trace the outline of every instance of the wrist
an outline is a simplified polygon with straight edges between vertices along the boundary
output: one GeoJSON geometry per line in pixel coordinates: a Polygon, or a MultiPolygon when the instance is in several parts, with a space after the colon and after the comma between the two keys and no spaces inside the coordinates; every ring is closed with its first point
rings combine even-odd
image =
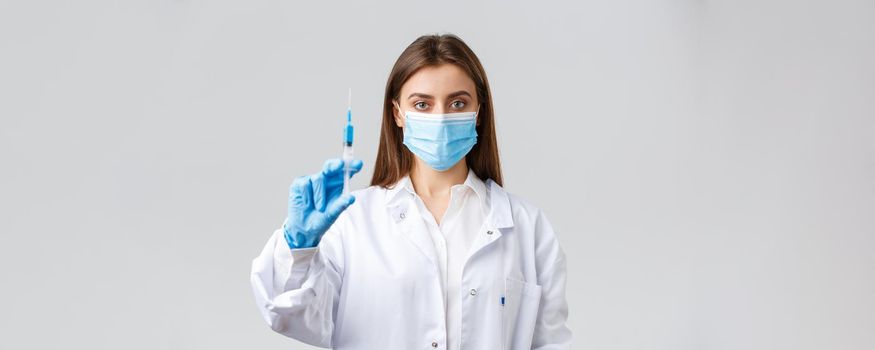
{"type": "Polygon", "coordinates": [[[286,242],[290,249],[297,249],[312,248],[318,246],[318,238],[313,239],[308,235],[293,227],[293,225],[289,225],[287,218],[283,225],[283,231],[286,242]]]}

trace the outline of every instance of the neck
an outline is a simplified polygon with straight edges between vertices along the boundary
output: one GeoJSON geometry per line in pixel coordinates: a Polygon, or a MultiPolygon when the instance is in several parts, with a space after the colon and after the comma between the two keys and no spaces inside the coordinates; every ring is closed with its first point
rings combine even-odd
{"type": "Polygon", "coordinates": [[[417,158],[413,168],[410,174],[410,178],[416,192],[420,197],[431,198],[448,196],[451,186],[464,183],[467,177],[468,169],[465,159],[463,159],[446,171],[441,172],[434,169],[418,159],[417,158]]]}

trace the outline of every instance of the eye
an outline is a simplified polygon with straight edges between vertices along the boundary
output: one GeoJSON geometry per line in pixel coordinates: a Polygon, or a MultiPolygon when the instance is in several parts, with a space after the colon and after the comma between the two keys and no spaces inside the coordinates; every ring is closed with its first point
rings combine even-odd
{"type": "Polygon", "coordinates": [[[415,103],[414,106],[416,109],[421,110],[427,109],[427,105],[426,102],[421,101],[415,103]]]}
{"type": "Polygon", "coordinates": [[[456,109],[463,109],[466,105],[466,103],[464,101],[460,100],[456,100],[452,102],[451,106],[456,109]]]}

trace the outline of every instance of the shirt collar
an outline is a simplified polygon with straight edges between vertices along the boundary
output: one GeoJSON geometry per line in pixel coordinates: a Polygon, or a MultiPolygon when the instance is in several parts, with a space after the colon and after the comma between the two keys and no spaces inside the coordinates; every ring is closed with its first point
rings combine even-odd
{"type": "MultiPolygon", "coordinates": [[[[472,188],[479,197],[481,203],[487,203],[485,207],[489,208],[488,218],[492,227],[499,228],[511,227],[514,225],[510,202],[508,195],[501,186],[496,183],[491,179],[487,179],[484,183],[473,171],[469,169],[468,175],[464,183],[472,188]]],[[[391,207],[397,205],[393,202],[399,198],[410,197],[406,196],[399,196],[400,193],[411,194],[415,193],[412,183],[409,178],[409,174],[398,180],[394,186],[386,189],[386,195],[387,205],[391,207]]]]}
{"type": "Polygon", "coordinates": [[[469,168],[468,175],[463,185],[468,187],[474,191],[480,202],[483,206],[485,211],[488,207],[488,198],[487,189],[484,181],[477,176],[474,171],[469,168]]]}
{"type": "MultiPolygon", "coordinates": [[[[481,203],[485,203],[488,199],[487,188],[485,182],[476,175],[473,170],[469,168],[466,179],[461,185],[471,188],[475,193],[481,203]]],[[[390,202],[394,200],[397,195],[403,191],[406,193],[415,194],[415,190],[409,177],[409,173],[397,181],[395,185],[387,190],[387,201],[390,202]]]]}
{"type": "Polygon", "coordinates": [[[400,193],[404,190],[412,192],[413,191],[413,187],[408,175],[406,175],[401,178],[391,187],[387,189],[386,198],[388,202],[392,202],[397,196],[400,193]]]}

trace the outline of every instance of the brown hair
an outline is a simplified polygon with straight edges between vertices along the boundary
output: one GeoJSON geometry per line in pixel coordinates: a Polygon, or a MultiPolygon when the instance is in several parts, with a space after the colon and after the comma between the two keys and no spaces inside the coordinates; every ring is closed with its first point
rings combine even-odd
{"type": "Polygon", "coordinates": [[[452,34],[423,35],[414,41],[402,52],[392,69],[386,85],[380,141],[371,184],[386,188],[394,184],[411,171],[414,163],[414,155],[403,144],[403,130],[394,123],[393,101],[398,99],[402,85],[420,68],[448,63],[456,65],[466,72],[475,84],[477,97],[481,107],[478,113],[477,142],[466,156],[466,164],[482,180],[490,179],[502,186],[502,177],[494,123],[494,117],[491,93],[485,72],[479,60],[472,50],[458,37],[452,34]]]}

